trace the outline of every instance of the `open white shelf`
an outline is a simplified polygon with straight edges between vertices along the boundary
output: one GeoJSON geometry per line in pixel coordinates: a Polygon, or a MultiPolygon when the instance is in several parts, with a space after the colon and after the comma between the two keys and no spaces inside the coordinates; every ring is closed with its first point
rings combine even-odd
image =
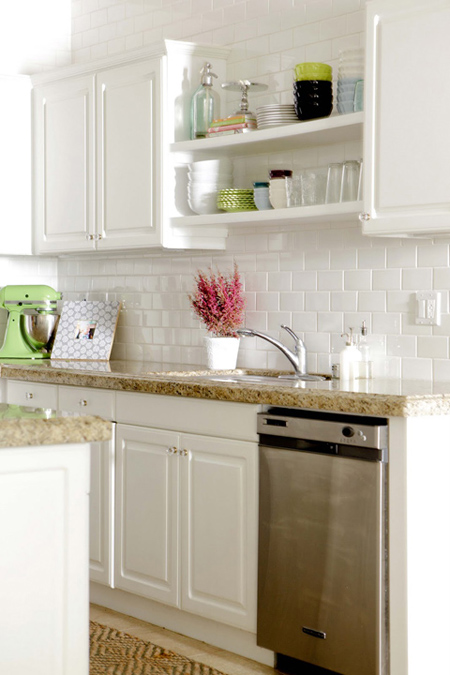
{"type": "Polygon", "coordinates": [[[321,205],[276,209],[261,211],[246,211],[234,213],[223,212],[218,214],[185,216],[172,218],[171,223],[175,228],[210,226],[224,226],[229,227],[241,225],[264,225],[269,226],[306,219],[310,222],[324,223],[329,222],[344,221],[358,216],[363,206],[361,201],[321,205]]]}
{"type": "Polygon", "coordinates": [[[345,115],[339,115],[282,126],[252,131],[247,133],[220,137],[176,142],[170,145],[171,152],[196,154],[201,155],[237,156],[241,155],[289,151],[301,147],[306,147],[358,140],[362,139],[363,132],[364,112],[358,112],[345,115]]]}

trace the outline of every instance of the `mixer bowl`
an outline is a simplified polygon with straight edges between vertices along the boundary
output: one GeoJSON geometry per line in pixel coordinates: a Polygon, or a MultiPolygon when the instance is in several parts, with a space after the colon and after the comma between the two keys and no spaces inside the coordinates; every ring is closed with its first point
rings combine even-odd
{"type": "Polygon", "coordinates": [[[60,316],[54,313],[38,314],[25,314],[21,315],[22,326],[22,331],[30,346],[37,350],[45,348],[48,351],[50,351],[56,334],[56,331],[60,316]]]}

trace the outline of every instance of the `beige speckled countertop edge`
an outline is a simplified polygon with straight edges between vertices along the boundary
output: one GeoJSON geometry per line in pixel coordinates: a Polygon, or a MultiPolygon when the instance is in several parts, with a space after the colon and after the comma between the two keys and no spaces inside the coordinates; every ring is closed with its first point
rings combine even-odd
{"type": "Polygon", "coordinates": [[[335,389],[316,388],[310,385],[304,388],[296,389],[273,385],[258,386],[248,383],[234,383],[212,382],[202,378],[198,371],[195,381],[189,380],[189,372],[182,373],[170,372],[134,374],[107,372],[92,372],[73,370],[69,367],[50,369],[28,364],[1,364],[0,369],[0,377],[32,382],[107,389],[119,391],[236,402],[294,407],[387,417],[392,416],[402,417],[450,414],[450,393],[432,394],[408,394],[350,391],[340,390],[338,383],[326,383],[330,387],[336,385],[335,389]]]}
{"type": "Polygon", "coordinates": [[[0,448],[35,446],[65,444],[86,443],[111,440],[112,434],[112,424],[96,416],[63,416],[47,419],[33,419],[29,418],[21,419],[0,419],[0,448]]]}

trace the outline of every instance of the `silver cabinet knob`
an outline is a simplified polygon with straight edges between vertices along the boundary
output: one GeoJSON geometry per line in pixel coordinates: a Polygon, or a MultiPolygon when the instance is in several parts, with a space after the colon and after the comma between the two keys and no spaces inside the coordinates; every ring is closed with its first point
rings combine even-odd
{"type": "Polygon", "coordinates": [[[166,452],[170,455],[173,455],[178,453],[178,449],[174,446],[170,447],[169,447],[166,452]]]}
{"type": "Polygon", "coordinates": [[[83,399],[82,398],[79,402],[79,405],[82,407],[86,407],[87,405],[87,400],[83,399]]]}
{"type": "Polygon", "coordinates": [[[360,222],[366,222],[370,220],[371,218],[370,214],[366,213],[361,213],[360,212],[359,217],[360,222]]]}
{"type": "Polygon", "coordinates": [[[27,392],[25,396],[27,400],[29,400],[33,399],[33,393],[29,392],[27,392]]]}

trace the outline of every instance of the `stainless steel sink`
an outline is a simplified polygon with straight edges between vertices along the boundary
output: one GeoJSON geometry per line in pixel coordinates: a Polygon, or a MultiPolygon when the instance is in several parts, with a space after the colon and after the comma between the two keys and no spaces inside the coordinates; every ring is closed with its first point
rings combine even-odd
{"type": "Polygon", "coordinates": [[[190,380],[195,379],[208,380],[206,381],[214,382],[267,385],[296,387],[303,386],[308,382],[318,382],[332,379],[328,376],[306,375],[299,378],[292,375],[276,375],[272,376],[268,375],[236,374],[222,374],[215,373],[205,374],[191,374],[186,378],[190,380]]]}

